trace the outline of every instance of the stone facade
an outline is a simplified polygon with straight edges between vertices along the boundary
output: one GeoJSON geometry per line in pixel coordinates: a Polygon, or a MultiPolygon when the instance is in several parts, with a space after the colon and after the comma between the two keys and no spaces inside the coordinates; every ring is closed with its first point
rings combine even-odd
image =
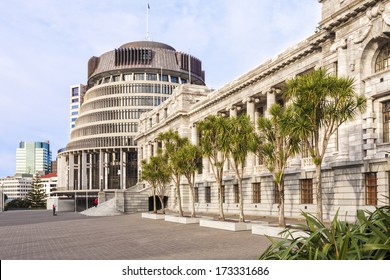
{"type": "MultiPolygon", "coordinates": [[[[254,124],[257,118],[262,115],[267,116],[267,110],[274,102],[283,102],[281,95],[282,86],[285,81],[313,69],[324,68],[337,75],[353,77],[356,81],[355,86],[356,93],[365,95],[368,100],[367,111],[353,121],[343,124],[332,138],[328,146],[322,173],[323,191],[324,219],[331,219],[338,210],[340,216],[353,219],[357,209],[365,208],[371,210],[376,206],[389,203],[390,164],[388,156],[390,152],[389,126],[390,122],[390,1],[370,0],[322,0],[322,19],[313,35],[282,53],[219,89],[211,91],[205,86],[184,85],[177,88],[171,98],[155,109],[142,115],[140,119],[140,130],[136,139],[138,146],[138,162],[156,153],[158,145],[156,138],[159,133],[171,129],[177,130],[180,135],[188,137],[194,144],[198,142],[197,122],[212,114],[221,114],[225,116],[232,116],[243,114],[249,115],[254,124]]],[[[275,189],[271,175],[255,155],[250,155],[246,163],[244,183],[244,210],[246,214],[261,215],[278,215],[278,205],[275,201],[275,189]]],[[[314,166],[310,157],[303,153],[291,160],[287,171],[285,191],[285,213],[287,217],[298,217],[302,210],[315,213],[315,188],[304,195],[302,189],[303,184],[314,186],[314,166]]],[[[197,175],[197,187],[198,199],[195,210],[203,212],[218,212],[216,184],[208,163],[204,160],[204,167],[202,173],[197,175]],[[206,201],[206,192],[211,192],[211,201],[206,201]]],[[[226,213],[238,213],[238,204],[234,203],[234,185],[237,183],[232,169],[227,165],[224,180],[226,201],[224,207],[226,213]]],[[[169,196],[169,208],[176,209],[175,191],[172,186],[169,196]]],[[[183,183],[184,199],[183,206],[188,208],[188,189],[183,183]]]]}

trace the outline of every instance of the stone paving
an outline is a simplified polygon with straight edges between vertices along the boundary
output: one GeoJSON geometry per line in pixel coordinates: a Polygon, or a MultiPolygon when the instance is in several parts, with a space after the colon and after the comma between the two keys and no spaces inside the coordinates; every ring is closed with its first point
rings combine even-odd
{"type": "Polygon", "coordinates": [[[252,235],[250,231],[236,232],[200,227],[196,224],[179,224],[158,220],[142,219],[140,214],[131,214],[119,216],[103,217],[93,217],[71,212],[60,212],[57,216],[53,216],[51,210],[19,210],[0,213],[0,260],[127,260],[131,259],[158,260],[248,260],[255,259],[271,244],[265,236],[252,235]]]}

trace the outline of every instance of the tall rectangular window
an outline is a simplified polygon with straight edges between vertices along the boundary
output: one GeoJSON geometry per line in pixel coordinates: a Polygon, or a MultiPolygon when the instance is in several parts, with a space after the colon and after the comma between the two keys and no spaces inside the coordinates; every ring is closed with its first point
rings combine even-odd
{"type": "Polygon", "coordinates": [[[371,172],[365,174],[365,201],[366,205],[377,205],[377,173],[371,172]]]}
{"type": "Polygon", "coordinates": [[[281,200],[280,202],[280,193],[278,187],[276,183],[274,183],[274,203],[276,204],[280,204],[281,200]]]}
{"type": "Polygon", "coordinates": [[[195,203],[199,203],[199,189],[200,188],[196,187],[194,189],[194,201],[195,203]]]}
{"type": "Polygon", "coordinates": [[[205,202],[207,203],[211,203],[211,187],[207,186],[209,187],[205,187],[205,202]]]}
{"type": "Polygon", "coordinates": [[[234,203],[239,203],[239,188],[238,184],[234,184],[233,186],[234,196],[234,203]]]}
{"type": "Polygon", "coordinates": [[[252,203],[261,203],[261,187],[260,183],[253,183],[252,186],[253,190],[252,203]]]}
{"type": "Polygon", "coordinates": [[[382,104],[382,110],[383,128],[383,142],[386,143],[390,142],[390,105],[390,101],[388,101],[382,104]]]}
{"type": "Polygon", "coordinates": [[[313,180],[311,179],[301,179],[300,182],[300,188],[301,200],[301,204],[313,204],[313,180]]]}

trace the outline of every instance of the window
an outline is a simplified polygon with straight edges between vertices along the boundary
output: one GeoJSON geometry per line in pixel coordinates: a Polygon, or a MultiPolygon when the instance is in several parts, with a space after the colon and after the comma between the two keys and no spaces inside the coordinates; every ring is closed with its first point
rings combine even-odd
{"type": "Polygon", "coordinates": [[[157,79],[157,74],[153,74],[147,73],[146,76],[146,80],[151,80],[156,81],[157,79]]]}
{"type": "Polygon", "coordinates": [[[134,80],[144,80],[144,74],[142,73],[135,73],[134,76],[134,80]]]}
{"type": "Polygon", "coordinates": [[[311,179],[301,179],[300,182],[300,188],[301,200],[301,204],[313,204],[313,180],[311,179]]]}
{"type": "Polygon", "coordinates": [[[239,203],[239,188],[238,184],[234,184],[233,186],[234,196],[234,203],[239,203]]]}
{"type": "Polygon", "coordinates": [[[168,75],[161,75],[161,81],[168,82],[168,75]]]}
{"type": "Polygon", "coordinates": [[[252,199],[252,203],[261,203],[261,187],[260,183],[254,183],[252,184],[253,194],[252,199]]]}
{"type": "Polygon", "coordinates": [[[175,76],[171,76],[171,82],[174,83],[178,83],[178,77],[175,76]]]}
{"type": "Polygon", "coordinates": [[[274,183],[274,203],[276,204],[280,204],[281,200],[280,202],[280,193],[278,187],[276,183],[274,183]]]}
{"type": "Polygon", "coordinates": [[[221,191],[222,203],[225,203],[225,187],[223,184],[221,187],[221,191]]]}
{"type": "Polygon", "coordinates": [[[386,143],[390,142],[390,105],[390,101],[388,101],[382,104],[382,110],[383,128],[383,142],[386,143]]]}
{"type": "Polygon", "coordinates": [[[199,189],[200,188],[196,187],[194,189],[194,201],[195,203],[199,203],[199,189]]]}
{"type": "Polygon", "coordinates": [[[390,47],[390,42],[388,42],[382,47],[376,59],[375,64],[375,72],[379,72],[388,69],[389,65],[390,53],[389,51],[390,47]]]}
{"type": "Polygon", "coordinates": [[[365,174],[365,192],[366,192],[365,196],[366,200],[365,198],[366,205],[377,205],[377,174],[373,172],[371,172],[365,174]]]}
{"type": "Polygon", "coordinates": [[[211,203],[211,187],[205,187],[205,202],[207,203],[211,203]]]}
{"type": "Polygon", "coordinates": [[[127,81],[131,81],[131,74],[125,74],[124,76],[124,80],[127,81]]]}
{"type": "Polygon", "coordinates": [[[72,88],[72,96],[78,96],[79,94],[79,88],[72,88]]]}
{"type": "Polygon", "coordinates": [[[73,111],[72,113],[71,111],[71,115],[78,115],[78,112],[77,111],[73,111]]]}

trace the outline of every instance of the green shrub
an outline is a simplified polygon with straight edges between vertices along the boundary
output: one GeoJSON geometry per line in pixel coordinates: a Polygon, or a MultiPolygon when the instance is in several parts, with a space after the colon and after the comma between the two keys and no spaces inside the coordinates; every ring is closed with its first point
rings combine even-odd
{"type": "Polygon", "coordinates": [[[293,238],[293,230],[287,229],[282,233],[287,233],[287,237],[283,239],[278,240],[268,237],[272,243],[260,257],[261,260],[288,260],[292,259],[301,260],[385,260],[390,259],[390,206],[383,206],[372,212],[360,210],[357,211],[357,219],[355,223],[350,223],[338,220],[337,213],[328,228],[311,214],[303,213],[306,221],[305,232],[308,236],[293,238]]]}

